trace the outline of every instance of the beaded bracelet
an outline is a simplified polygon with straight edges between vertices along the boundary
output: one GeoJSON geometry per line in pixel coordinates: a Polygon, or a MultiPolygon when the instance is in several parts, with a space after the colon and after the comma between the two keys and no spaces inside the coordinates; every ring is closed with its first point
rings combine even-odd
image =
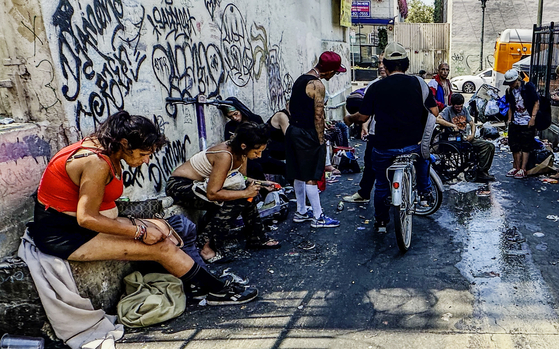
{"type": "Polygon", "coordinates": [[[143,242],[145,237],[147,234],[147,227],[143,225],[136,225],[137,229],[134,240],[138,240],[143,242]]]}

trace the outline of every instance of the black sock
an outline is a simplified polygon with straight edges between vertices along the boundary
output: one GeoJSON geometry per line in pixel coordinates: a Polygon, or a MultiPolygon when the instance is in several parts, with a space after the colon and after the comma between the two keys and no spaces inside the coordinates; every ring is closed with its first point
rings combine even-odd
{"type": "Polygon", "coordinates": [[[212,292],[216,292],[222,289],[225,284],[203,268],[198,264],[195,261],[193,267],[184,275],[180,278],[183,282],[184,285],[194,284],[196,286],[208,291],[212,292]]]}

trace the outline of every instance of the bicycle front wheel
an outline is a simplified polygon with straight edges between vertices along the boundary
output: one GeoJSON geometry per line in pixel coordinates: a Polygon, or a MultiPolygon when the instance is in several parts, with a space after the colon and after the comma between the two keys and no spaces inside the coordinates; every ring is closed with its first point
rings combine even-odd
{"type": "Polygon", "coordinates": [[[410,175],[407,171],[404,171],[402,180],[400,184],[402,192],[402,200],[401,205],[395,206],[391,208],[394,221],[396,238],[399,249],[403,253],[407,252],[411,244],[412,229],[413,207],[412,187],[410,175]]]}

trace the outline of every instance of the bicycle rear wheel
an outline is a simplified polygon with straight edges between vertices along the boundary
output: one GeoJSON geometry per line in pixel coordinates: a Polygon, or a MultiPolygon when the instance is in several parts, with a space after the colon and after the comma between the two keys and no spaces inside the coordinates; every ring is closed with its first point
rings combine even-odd
{"type": "Polygon", "coordinates": [[[412,228],[412,221],[413,215],[412,210],[413,206],[412,189],[412,180],[408,172],[404,170],[402,181],[400,182],[402,193],[402,200],[401,205],[395,206],[391,208],[394,221],[396,238],[399,249],[403,253],[407,252],[411,244],[412,228]]]}

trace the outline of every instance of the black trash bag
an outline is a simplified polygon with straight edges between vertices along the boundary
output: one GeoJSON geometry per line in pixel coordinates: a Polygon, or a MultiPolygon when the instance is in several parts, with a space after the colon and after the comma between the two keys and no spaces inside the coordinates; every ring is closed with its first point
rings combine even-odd
{"type": "Polygon", "coordinates": [[[546,130],[551,124],[551,103],[548,98],[544,96],[540,96],[539,100],[540,104],[539,105],[539,109],[536,116],[535,125],[536,129],[540,131],[546,130]]]}
{"type": "Polygon", "coordinates": [[[345,174],[354,173],[360,173],[361,169],[356,159],[352,153],[348,151],[341,156],[339,166],[338,164],[338,169],[341,173],[345,174]]]}
{"type": "Polygon", "coordinates": [[[494,140],[500,137],[499,132],[496,127],[492,126],[483,126],[480,131],[480,136],[485,139],[489,139],[494,140]]]}
{"type": "Polygon", "coordinates": [[[529,170],[535,167],[539,164],[546,160],[549,156],[554,156],[553,152],[546,148],[542,149],[536,149],[530,152],[529,158],[526,169],[529,170]]]}

